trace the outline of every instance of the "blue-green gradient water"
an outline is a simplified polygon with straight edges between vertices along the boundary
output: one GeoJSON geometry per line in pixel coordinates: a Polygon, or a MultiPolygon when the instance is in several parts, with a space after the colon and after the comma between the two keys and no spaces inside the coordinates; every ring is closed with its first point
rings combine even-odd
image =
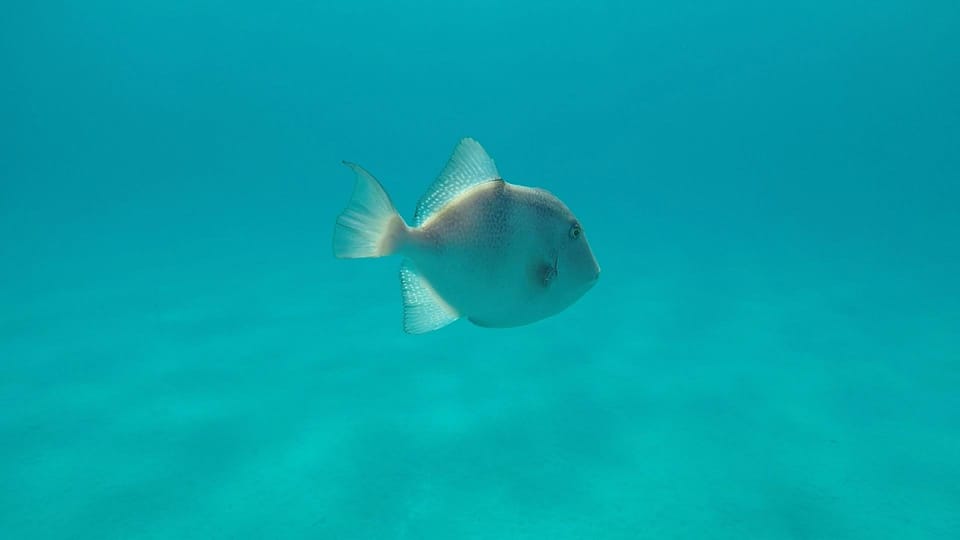
{"type": "Polygon", "coordinates": [[[326,2],[143,1],[39,2],[12,0],[0,16],[0,534],[5,539],[315,538],[320,539],[954,539],[960,536],[960,9],[954,1],[672,2],[592,1],[326,2]],[[461,322],[424,337],[403,334],[397,259],[337,261],[330,250],[334,218],[349,200],[354,176],[339,161],[357,161],[381,180],[406,219],[464,135],[479,139],[508,181],[550,189],[580,217],[604,272],[598,285],[566,312],[529,327],[492,331],[461,322]]]}

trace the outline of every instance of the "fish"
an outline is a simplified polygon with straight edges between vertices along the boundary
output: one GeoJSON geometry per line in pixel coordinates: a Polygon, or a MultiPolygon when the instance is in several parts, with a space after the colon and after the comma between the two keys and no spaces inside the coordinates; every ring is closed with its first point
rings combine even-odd
{"type": "Polygon", "coordinates": [[[382,184],[366,170],[354,162],[342,161],[355,175],[354,189],[345,209],[337,216],[333,237],[333,251],[336,258],[351,259],[396,256],[402,257],[399,274],[403,305],[403,331],[409,334],[426,334],[463,319],[484,328],[507,328],[527,325],[557,314],[571,306],[599,281],[600,267],[589,244],[582,223],[561,200],[545,189],[508,183],[500,175],[494,161],[474,138],[461,138],[438,177],[418,201],[412,225],[403,220],[382,184]]]}

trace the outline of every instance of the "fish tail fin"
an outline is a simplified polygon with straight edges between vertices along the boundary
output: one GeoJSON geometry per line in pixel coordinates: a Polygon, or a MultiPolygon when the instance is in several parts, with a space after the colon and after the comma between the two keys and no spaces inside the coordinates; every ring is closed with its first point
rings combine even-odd
{"type": "Polygon", "coordinates": [[[349,204],[337,218],[333,239],[333,248],[335,256],[339,258],[363,258],[382,257],[398,252],[403,245],[409,233],[408,227],[395,208],[387,193],[376,179],[359,165],[344,160],[345,165],[352,169],[356,175],[354,190],[349,204]]]}

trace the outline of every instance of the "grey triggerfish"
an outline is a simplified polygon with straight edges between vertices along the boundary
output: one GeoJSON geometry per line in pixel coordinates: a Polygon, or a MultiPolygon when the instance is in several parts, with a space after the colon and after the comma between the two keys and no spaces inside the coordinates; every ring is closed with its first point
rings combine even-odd
{"type": "Polygon", "coordinates": [[[524,325],[554,315],[571,305],[596,283],[601,272],[580,222],[564,203],[546,190],[511,184],[502,179],[493,161],[476,141],[467,137],[459,142],[440,175],[418,203],[412,228],[406,224],[378,180],[357,164],[343,161],[357,175],[351,201],[337,219],[333,239],[334,255],[339,258],[364,258],[399,255],[405,258],[400,270],[403,305],[403,328],[407,333],[420,334],[437,330],[463,317],[482,327],[511,327],[524,325]]]}

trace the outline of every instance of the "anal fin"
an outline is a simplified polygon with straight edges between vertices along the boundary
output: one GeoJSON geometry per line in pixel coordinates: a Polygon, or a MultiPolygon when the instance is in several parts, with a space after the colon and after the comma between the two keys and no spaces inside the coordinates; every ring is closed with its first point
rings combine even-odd
{"type": "Polygon", "coordinates": [[[417,274],[411,263],[405,260],[400,269],[400,276],[404,307],[403,320],[404,331],[411,334],[422,334],[437,330],[455,321],[460,317],[453,308],[446,304],[422,277],[417,274]]]}

